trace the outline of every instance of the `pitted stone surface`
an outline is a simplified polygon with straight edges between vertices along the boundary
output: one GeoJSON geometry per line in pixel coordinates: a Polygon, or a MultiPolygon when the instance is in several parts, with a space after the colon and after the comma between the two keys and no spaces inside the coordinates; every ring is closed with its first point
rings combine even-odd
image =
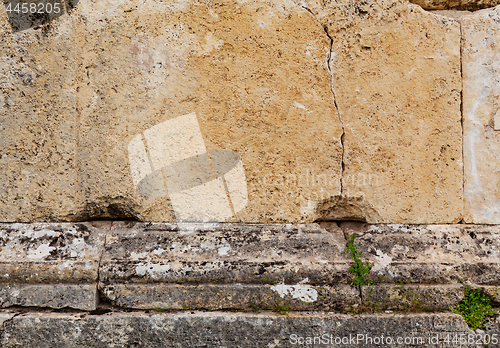
{"type": "Polygon", "coordinates": [[[317,224],[290,225],[280,224],[263,224],[259,225],[243,224],[176,224],[153,223],[122,224],[116,223],[106,237],[106,250],[101,261],[100,281],[105,284],[116,282],[136,282],[140,283],[157,282],[180,283],[261,283],[284,282],[288,284],[297,284],[307,279],[309,284],[334,284],[342,282],[349,258],[343,253],[345,241],[342,231],[334,224],[326,229],[317,224]]]}
{"type": "Polygon", "coordinates": [[[340,195],[341,153],[341,125],[335,109],[327,65],[330,42],[322,27],[303,9],[290,1],[264,2],[242,2],[224,1],[220,3],[137,1],[118,2],[114,1],[96,2],[85,0],[79,2],[75,15],[86,19],[78,23],[81,30],[81,68],[78,72],[81,115],[78,167],[81,174],[84,215],[114,218],[118,215],[143,221],[176,221],[168,197],[143,197],[137,193],[130,174],[128,144],[135,136],[164,121],[195,112],[206,148],[210,150],[226,149],[240,154],[245,171],[249,202],[231,221],[252,222],[310,222],[316,219],[314,208],[321,196],[330,197],[340,195]]]}
{"type": "MultiPolygon", "coordinates": [[[[89,223],[62,223],[8,224],[2,223],[0,227],[0,307],[20,306],[37,307],[63,308],[67,307],[86,310],[92,310],[96,308],[98,300],[97,282],[99,261],[104,249],[105,236],[102,229],[97,228],[89,223]]],[[[101,228],[107,225],[103,224],[101,228]]]]}
{"type": "MultiPolygon", "coordinates": [[[[370,301],[376,301],[378,308],[396,311],[397,312],[413,312],[418,311],[423,312],[446,311],[457,306],[464,296],[464,286],[461,284],[435,285],[423,285],[409,284],[405,282],[397,284],[379,284],[372,286],[367,286],[363,288],[363,298],[370,301]]],[[[411,283],[411,278],[406,281],[411,283]]]]}
{"type": "Polygon", "coordinates": [[[43,30],[30,29],[13,33],[5,13],[0,20],[0,222],[13,222],[20,221],[29,222],[53,220],[58,221],[71,219],[78,212],[78,203],[75,197],[75,177],[77,173],[75,166],[76,143],[75,138],[75,126],[78,118],[75,107],[76,92],[75,77],[76,70],[75,21],[66,15],[59,18],[54,26],[48,26],[43,30]]]}
{"type": "MultiPolygon", "coordinates": [[[[3,347],[35,347],[39,348],[48,347],[121,347],[134,346],[157,347],[239,347],[243,348],[268,347],[297,347],[299,343],[292,338],[305,337],[319,337],[326,335],[330,344],[330,338],[355,336],[360,334],[372,337],[392,337],[395,342],[398,337],[419,337],[423,341],[415,341],[408,345],[394,343],[383,346],[390,347],[415,346],[424,347],[436,347],[436,344],[429,343],[429,337],[437,337],[442,342],[447,335],[473,334],[461,317],[455,314],[435,314],[405,315],[384,314],[355,316],[324,313],[290,313],[288,317],[270,313],[253,314],[208,312],[187,312],[178,314],[112,313],[99,316],[88,316],[79,314],[49,313],[29,313],[18,315],[4,325],[3,347]]],[[[374,347],[373,343],[360,341],[353,344],[346,343],[345,347],[374,347]]]]}
{"type": "Polygon", "coordinates": [[[353,305],[360,302],[359,295],[355,289],[347,285],[329,286],[330,285],[315,286],[304,283],[289,285],[282,284],[278,281],[274,281],[275,285],[241,284],[224,284],[218,285],[214,284],[192,285],[164,284],[119,284],[105,285],[100,289],[103,298],[120,308],[149,309],[167,309],[180,310],[184,309],[199,310],[236,310],[259,311],[273,309],[279,303],[283,306],[289,306],[296,311],[309,311],[313,310],[328,311],[346,311],[353,305]]]}
{"type": "Polygon", "coordinates": [[[247,206],[227,221],[256,223],[273,222],[309,222],[328,219],[362,219],[374,223],[454,223],[462,219],[462,181],[460,109],[460,32],[458,22],[428,13],[404,0],[380,0],[368,2],[336,1],[329,4],[317,1],[238,2],[226,1],[214,4],[143,1],[118,2],[81,0],[71,12],[53,19],[49,24],[12,33],[5,16],[2,20],[3,47],[0,52],[4,98],[0,118],[0,221],[76,221],[96,219],[129,219],[176,222],[169,197],[141,197],[132,180],[128,149],[130,141],[148,129],[173,118],[195,112],[207,150],[226,149],[238,153],[242,159],[249,200],[247,206]]]}
{"type": "Polygon", "coordinates": [[[225,2],[218,4],[200,4],[194,1],[183,2],[131,1],[126,2],[81,0],[71,11],[45,24],[13,33],[5,15],[1,21],[3,43],[0,48],[0,67],[3,98],[0,105],[0,222],[79,221],[102,218],[176,221],[168,197],[158,198],[144,197],[137,193],[132,181],[128,149],[131,139],[149,128],[172,118],[196,112],[206,147],[211,150],[226,149],[240,154],[244,168],[249,200],[245,210],[232,220],[251,222],[288,222],[315,221],[315,208],[321,197],[340,196],[341,154],[341,125],[336,112],[327,65],[330,42],[322,27],[302,8],[289,1],[267,2],[225,2]]]}
{"type": "Polygon", "coordinates": [[[99,293],[97,289],[97,283],[91,284],[22,284],[0,283],[0,307],[5,308],[14,306],[33,307],[47,307],[56,309],[69,308],[91,311],[96,309],[98,304],[99,293]]]}
{"type": "Polygon", "coordinates": [[[477,11],[475,14],[461,18],[463,43],[463,85],[464,143],[465,175],[464,195],[465,201],[465,214],[464,219],[466,223],[487,224],[495,224],[500,222],[500,193],[498,184],[500,165],[499,145],[500,137],[498,130],[500,126],[499,110],[500,106],[500,67],[498,63],[500,56],[500,51],[497,46],[500,41],[500,8],[477,11]]]}
{"type": "Polygon", "coordinates": [[[361,244],[362,258],[366,258],[372,262],[374,274],[382,276],[390,283],[403,282],[409,281],[424,284],[455,284],[461,281],[486,285],[500,285],[500,228],[495,226],[442,225],[362,225],[357,228],[345,228],[346,234],[357,233],[356,241],[361,244]]]}
{"type": "Polygon", "coordinates": [[[400,0],[355,2],[346,0],[330,2],[325,5],[321,1],[307,0],[299,3],[308,8],[325,28],[332,40],[330,67],[339,116],[343,123],[344,169],[342,183],[344,200],[325,201],[319,208],[321,217],[332,220],[360,220],[372,223],[456,223],[463,219],[463,163],[462,159],[460,25],[455,20],[426,12],[419,7],[400,0]]]}
{"type": "Polygon", "coordinates": [[[93,282],[97,281],[99,259],[103,253],[105,237],[103,230],[98,229],[87,223],[46,223],[20,224],[0,224],[0,282],[15,283],[37,283],[66,282],[70,283],[81,282],[93,282]]]}
{"type": "Polygon", "coordinates": [[[72,223],[2,224],[0,303],[1,307],[17,306],[66,307],[89,310],[97,307],[97,285],[103,299],[119,307],[129,308],[214,309],[266,308],[276,306],[277,300],[298,310],[344,310],[359,301],[357,291],[349,286],[348,268],[352,260],[344,251],[347,236],[356,232],[362,256],[373,264],[373,276],[381,277],[382,283],[372,288],[373,295],[389,306],[416,293],[424,306],[441,309],[459,302],[462,295],[460,282],[481,287],[497,302],[500,275],[500,227],[465,225],[373,225],[353,223],[288,224],[185,224],[118,222],[94,222],[90,223],[72,223]]]}

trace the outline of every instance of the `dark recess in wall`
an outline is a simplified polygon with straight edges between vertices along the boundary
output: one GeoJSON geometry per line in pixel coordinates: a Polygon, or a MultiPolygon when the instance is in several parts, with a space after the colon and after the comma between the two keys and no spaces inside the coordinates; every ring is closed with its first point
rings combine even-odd
{"type": "Polygon", "coordinates": [[[481,9],[490,8],[500,4],[500,0],[409,0],[409,2],[415,4],[419,5],[426,10],[446,10],[469,11],[476,11],[481,9]]]}

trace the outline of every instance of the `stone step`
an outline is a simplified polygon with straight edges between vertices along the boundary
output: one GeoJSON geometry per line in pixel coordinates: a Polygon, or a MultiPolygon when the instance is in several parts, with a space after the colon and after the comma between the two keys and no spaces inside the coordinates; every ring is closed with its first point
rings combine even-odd
{"type": "Polygon", "coordinates": [[[363,288],[363,298],[372,300],[380,308],[404,310],[413,302],[418,308],[436,311],[448,310],[462,299],[465,285],[481,287],[496,303],[500,303],[497,291],[499,284],[499,227],[462,225],[370,225],[358,223],[268,224],[183,224],[120,222],[0,224],[0,307],[22,306],[29,307],[71,308],[91,311],[97,308],[99,301],[106,302],[116,308],[143,309],[174,309],[265,310],[279,305],[288,306],[295,311],[326,311],[349,312],[361,299],[359,291],[350,286],[348,271],[351,260],[344,251],[348,235],[355,233],[361,256],[372,264],[374,285],[363,288]]]}
{"type": "Polygon", "coordinates": [[[206,347],[231,348],[326,347],[455,347],[460,346],[460,339],[467,347],[485,347],[480,343],[489,339],[493,347],[498,346],[499,328],[498,319],[489,324],[488,337],[484,331],[472,332],[459,315],[447,313],[398,315],[394,314],[361,315],[357,316],[320,312],[290,313],[286,316],[270,312],[264,312],[259,314],[226,312],[209,312],[187,311],[175,313],[139,312],[113,312],[101,315],[92,315],[79,313],[17,312],[2,312],[3,329],[1,336],[3,347],[43,348],[110,347],[206,347]]]}

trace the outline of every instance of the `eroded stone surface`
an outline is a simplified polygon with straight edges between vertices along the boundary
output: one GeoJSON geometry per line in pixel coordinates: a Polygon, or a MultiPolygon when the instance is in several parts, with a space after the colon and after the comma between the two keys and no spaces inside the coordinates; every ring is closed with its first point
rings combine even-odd
{"type": "MultiPolygon", "coordinates": [[[[423,285],[407,284],[403,282],[399,284],[379,284],[372,286],[367,286],[363,288],[363,294],[364,300],[371,301],[376,301],[378,308],[392,310],[398,312],[421,312],[446,311],[457,306],[464,296],[464,286],[460,284],[438,285],[423,285]]],[[[406,281],[411,282],[410,278],[406,281]]]]}
{"type": "Polygon", "coordinates": [[[2,79],[3,94],[1,126],[0,160],[2,164],[1,179],[0,221],[88,220],[98,218],[136,218],[142,220],[175,221],[169,198],[140,197],[132,183],[128,146],[133,137],[162,122],[195,111],[207,150],[231,149],[241,156],[245,172],[249,201],[245,209],[232,219],[250,222],[291,221],[313,221],[316,217],[314,208],[321,198],[340,195],[341,152],[341,126],[334,105],[327,65],[330,43],[321,26],[303,9],[291,2],[267,3],[263,2],[243,3],[228,1],[218,4],[162,2],[105,2],[79,1],[74,10],[41,27],[37,26],[12,34],[7,19],[3,18],[2,79]]]}
{"type": "Polygon", "coordinates": [[[349,286],[348,268],[352,261],[344,251],[347,236],[355,232],[362,259],[368,259],[373,265],[373,276],[383,283],[366,290],[363,297],[379,300],[381,306],[397,307],[398,302],[418,300],[421,307],[442,310],[459,302],[463,295],[463,282],[472,286],[480,286],[497,304],[500,274],[500,226],[450,225],[372,225],[354,222],[310,224],[178,224],[122,222],[77,223],[0,224],[0,269],[0,306],[35,306],[57,308],[67,307],[90,310],[96,307],[97,282],[103,299],[120,308],[225,309],[273,308],[279,300],[282,305],[291,305],[296,310],[346,310],[360,300],[356,290],[349,286]]]}
{"type": "MultiPolygon", "coordinates": [[[[266,2],[241,2],[225,1],[215,4],[184,2],[128,1],[124,3],[109,1],[101,2],[79,1],[77,14],[86,20],[77,23],[81,34],[81,64],[78,76],[80,88],[78,106],[82,111],[78,162],[83,197],[85,197],[84,216],[131,217],[147,221],[175,221],[168,197],[152,198],[139,196],[134,187],[129,167],[128,146],[132,139],[159,123],[195,112],[206,148],[232,150],[240,155],[245,171],[249,200],[247,206],[232,219],[246,222],[311,221],[315,219],[315,207],[321,196],[328,198],[340,194],[341,152],[341,127],[334,105],[327,65],[330,42],[323,29],[306,11],[290,1],[266,2]]],[[[159,145],[147,143],[151,153],[159,145]]]]}
{"type": "Polygon", "coordinates": [[[499,112],[500,108],[500,67],[498,63],[500,56],[500,52],[497,47],[500,37],[500,8],[484,10],[462,18],[463,60],[463,85],[464,143],[465,177],[464,195],[465,201],[465,222],[492,224],[500,222],[500,199],[499,182],[500,136],[498,130],[500,126],[499,112]]]}
{"type": "MultiPolygon", "coordinates": [[[[98,316],[87,316],[59,313],[29,313],[18,315],[5,324],[4,334],[2,343],[4,347],[126,347],[140,344],[149,347],[194,347],[198,346],[215,347],[297,347],[299,342],[291,341],[291,335],[298,337],[310,337],[326,335],[340,338],[359,335],[374,337],[392,337],[395,342],[398,337],[413,337],[423,339],[407,345],[394,343],[383,345],[387,347],[416,346],[423,347],[437,347],[428,337],[436,337],[441,343],[447,335],[473,334],[461,317],[455,314],[441,314],[401,315],[387,314],[352,316],[323,313],[306,313],[302,314],[290,313],[290,318],[272,313],[253,314],[209,312],[188,312],[176,314],[114,313],[98,316]]],[[[374,347],[373,343],[360,341],[346,347],[374,347]]]]}
{"type": "Polygon", "coordinates": [[[13,33],[6,15],[2,15],[0,22],[0,216],[0,222],[63,220],[71,219],[78,210],[78,204],[75,198],[75,159],[76,143],[75,124],[77,120],[75,105],[75,95],[76,51],[75,40],[76,30],[74,21],[66,15],[59,17],[55,26],[47,26],[42,30],[31,29],[13,33]]]}
{"type": "Polygon", "coordinates": [[[248,204],[230,221],[253,222],[309,222],[319,219],[363,219],[371,222],[452,223],[462,218],[462,180],[460,110],[460,33],[458,23],[426,12],[402,0],[355,2],[345,0],[324,4],[315,1],[241,2],[225,1],[215,4],[140,1],[116,2],[79,1],[72,12],[53,19],[48,26],[34,27],[13,34],[3,18],[2,83],[4,98],[0,129],[0,191],[0,221],[84,220],[102,218],[174,222],[174,212],[169,197],[146,197],[139,195],[131,176],[129,145],[134,138],[162,122],[195,112],[207,150],[230,150],[241,156],[248,192],[248,204]],[[343,154],[345,175],[341,178],[343,154]]]}
{"type": "Polygon", "coordinates": [[[391,283],[402,282],[411,282],[423,284],[455,284],[461,281],[486,285],[500,285],[500,229],[495,226],[439,225],[367,225],[354,231],[357,236],[356,241],[361,242],[362,257],[371,261],[374,265],[373,270],[374,274],[384,277],[386,281],[391,283]]]}
{"type": "Polygon", "coordinates": [[[289,306],[296,311],[310,310],[333,311],[345,311],[352,305],[360,302],[357,291],[348,285],[330,286],[326,285],[320,286],[314,286],[307,284],[284,285],[278,282],[273,285],[240,284],[220,285],[209,284],[197,285],[155,284],[118,284],[106,285],[101,288],[102,296],[116,306],[123,308],[148,309],[175,309],[180,310],[184,309],[213,310],[248,310],[259,311],[273,309],[278,302],[283,306],[289,306]]]}
{"type": "Polygon", "coordinates": [[[148,283],[155,282],[180,283],[248,283],[266,284],[281,283],[293,285],[306,281],[307,284],[334,284],[345,281],[348,258],[343,252],[345,241],[342,231],[337,228],[322,229],[318,224],[291,225],[197,224],[176,225],[157,223],[152,224],[138,223],[136,224],[116,224],[106,237],[106,250],[100,264],[100,281],[105,284],[124,282],[148,283]]]}
{"type": "Polygon", "coordinates": [[[96,283],[92,284],[20,284],[0,283],[0,307],[4,308],[13,306],[34,307],[46,307],[58,309],[65,308],[71,308],[91,311],[96,309],[99,297],[96,283]]]}
{"type": "Polygon", "coordinates": [[[97,282],[99,260],[103,251],[105,238],[101,230],[95,228],[88,223],[36,223],[34,224],[0,224],[0,282],[13,283],[36,283],[67,282],[71,283],[82,282],[97,282]]]}
{"type": "Polygon", "coordinates": [[[320,216],[334,220],[351,219],[385,223],[456,223],[462,219],[463,201],[461,122],[460,26],[456,21],[424,11],[420,7],[397,0],[364,2],[336,1],[324,6],[318,0],[301,1],[324,26],[332,40],[332,52],[330,63],[336,100],[345,133],[343,137],[345,168],[342,181],[344,201],[327,201],[319,208],[320,216]]]}
{"type": "Polygon", "coordinates": [[[2,223],[0,229],[0,307],[20,306],[35,307],[66,308],[65,307],[87,310],[92,310],[96,308],[98,300],[98,293],[97,286],[99,261],[104,250],[105,237],[104,232],[107,224],[74,223],[60,223],[10,224],[2,223]]]}

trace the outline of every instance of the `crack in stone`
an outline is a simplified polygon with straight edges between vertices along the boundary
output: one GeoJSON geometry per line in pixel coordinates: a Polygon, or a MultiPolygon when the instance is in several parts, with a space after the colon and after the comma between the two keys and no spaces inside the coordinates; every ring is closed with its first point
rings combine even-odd
{"type": "Polygon", "coordinates": [[[323,29],[326,35],[330,41],[330,46],[327,58],[326,64],[330,77],[330,88],[332,93],[334,106],[337,112],[338,118],[341,125],[342,130],[342,134],[340,138],[341,145],[342,149],[341,160],[341,166],[340,189],[340,197],[343,197],[344,189],[345,155],[345,149],[344,142],[345,130],[339,107],[338,107],[336,95],[334,87],[333,74],[330,64],[331,59],[332,55],[333,45],[333,39],[328,32],[327,27],[323,26],[312,11],[307,7],[301,4],[300,7],[306,10],[323,29]]]}
{"type": "Polygon", "coordinates": [[[4,335],[5,330],[6,326],[12,322],[18,316],[24,313],[22,312],[15,312],[12,317],[3,321],[0,328],[0,346],[2,346],[4,335]]]}
{"type": "Polygon", "coordinates": [[[461,84],[460,99],[461,97],[460,104],[461,121],[462,139],[462,175],[463,173],[462,180],[462,203],[463,207],[462,218],[461,224],[464,222],[465,208],[465,159],[464,136],[465,138],[464,129],[464,116],[463,105],[464,101],[463,92],[464,88],[463,63],[463,51],[464,45],[462,27],[462,21],[458,20],[460,31],[460,72],[461,84]]]}

